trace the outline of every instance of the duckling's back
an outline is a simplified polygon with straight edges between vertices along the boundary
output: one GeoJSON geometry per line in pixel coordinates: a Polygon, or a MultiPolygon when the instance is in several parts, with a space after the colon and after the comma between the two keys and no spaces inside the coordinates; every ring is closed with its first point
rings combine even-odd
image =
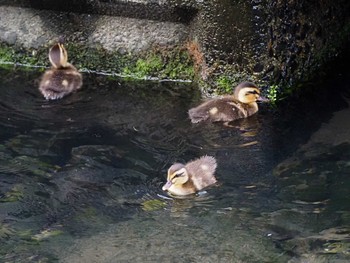
{"type": "Polygon", "coordinates": [[[238,119],[247,117],[248,115],[247,111],[246,106],[236,100],[235,100],[233,96],[226,96],[216,99],[212,99],[207,101],[196,107],[189,110],[188,113],[192,123],[197,123],[202,121],[209,120],[213,122],[222,121],[226,122],[231,121],[238,119]]]}
{"type": "Polygon", "coordinates": [[[45,72],[42,79],[40,84],[39,89],[46,99],[50,99],[52,100],[59,99],[72,92],[81,88],[82,84],[82,76],[74,67],[70,65],[70,66],[66,68],[56,69],[52,69],[45,72]]]}
{"type": "Polygon", "coordinates": [[[214,184],[216,183],[215,172],[217,167],[217,163],[215,158],[211,156],[206,155],[196,160],[187,163],[185,167],[190,175],[190,178],[193,184],[197,191],[214,184]]]}

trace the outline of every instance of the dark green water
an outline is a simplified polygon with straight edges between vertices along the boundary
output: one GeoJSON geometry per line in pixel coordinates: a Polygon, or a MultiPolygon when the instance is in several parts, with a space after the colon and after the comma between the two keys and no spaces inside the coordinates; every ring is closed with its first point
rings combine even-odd
{"type": "Polygon", "coordinates": [[[192,125],[187,116],[187,110],[201,101],[200,95],[195,84],[167,82],[127,82],[102,76],[84,74],[84,89],[59,101],[46,102],[37,90],[40,73],[33,71],[0,70],[0,262],[347,262],[350,258],[349,240],[350,206],[350,130],[346,126],[350,119],[346,103],[337,97],[324,99],[309,105],[286,107],[277,112],[269,110],[268,105],[262,105],[259,113],[249,119],[234,123],[234,127],[224,127],[219,124],[192,125]],[[197,196],[185,199],[171,199],[160,189],[165,180],[167,168],[175,161],[185,162],[206,154],[216,156],[218,163],[217,177],[221,184],[197,196]]]}

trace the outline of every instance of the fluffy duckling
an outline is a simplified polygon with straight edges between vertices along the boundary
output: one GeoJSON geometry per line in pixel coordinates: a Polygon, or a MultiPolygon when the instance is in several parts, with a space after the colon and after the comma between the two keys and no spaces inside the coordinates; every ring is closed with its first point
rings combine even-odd
{"type": "Polygon", "coordinates": [[[211,99],[203,103],[196,107],[189,110],[188,113],[192,123],[197,123],[203,121],[208,120],[212,122],[220,122],[218,121],[229,122],[238,119],[245,118],[254,114],[258,111],[257,101],[267,101],[267,99],[260,96],[260,91],[258,87],[253,83],[249,82],[242,82],[235,88],[234,95],[228,95],[218,98],[211,99]]]}
{"type": "Polygon", "coordinates": [[[162,190],[167,191],[171,194],[181,196],[186,195],[193,194],[201,190],[206,187],[216,183],[216,179],[214,175],[217,165],[216,159],[211,156],[203,156],[199,158],[186,164],[176,163],[171,166],[168,170],[167,178],[167,182],[162,188],[162,190]]]}
{"type": "Polygon", "coordinates": [[[39,90],[47,100],[52,100],[59,99],[81,88],[82,84],[82,76],[75,67],[68,62],[68,57],[67,52],[62,43],[57,43],[50,49],[49,54],[49,59],[52,65],[52,68],[46,71],[43,76],[39,86],[39,90]]]}

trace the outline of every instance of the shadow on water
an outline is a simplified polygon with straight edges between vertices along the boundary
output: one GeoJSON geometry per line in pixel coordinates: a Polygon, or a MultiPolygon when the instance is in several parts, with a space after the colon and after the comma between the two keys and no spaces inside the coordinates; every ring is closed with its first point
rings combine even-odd
{"type": "Polygon", "coordinates": [[[344,260],[349,258],[349,178],[349,141],[338,145],[315,148],[310,137],[324,122],[328,121],[332,112],[346,106],[325,109],[324,105],[313,110],[297,109],[272,113],[265,104],[256,116],[237,122],[230,128],[217,124],[191,124],[187,116],[188,108],[199,103],[201,97],[195,84],[167,82],[129,82],[96,75],[84,75],[84,86],[82,90],[59,101],[46,102],[36,90],[40,73],[33,71],[1,71],[0,130],[0,237],[1,241],[0,258],[6,262],[268,262],[301,262],[305,256],[308,260],[344,260]],[[184,199],[172,199],[161,191],[168,167],[175,161],[185,162],[205,154],[216,156],[219,165],[217,174],[220,184],[196,196],[184,199]]]}

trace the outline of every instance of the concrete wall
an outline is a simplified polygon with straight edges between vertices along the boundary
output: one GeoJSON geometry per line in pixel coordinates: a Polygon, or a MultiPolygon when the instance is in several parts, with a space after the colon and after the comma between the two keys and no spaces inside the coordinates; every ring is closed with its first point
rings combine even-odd
{"type": "Polygon", "coordinates": [[[101,48],[112,54],[139,56],[161,49],[170,50],[176,48],[187,50],[194,64],[198,77],[205,81],[207,91],[228,92],[227,87],[221,87],[224,78],[226,83],[233,84],[244,79],[250,79],[264,86],[294,86],[311,78],[321,68],[345,49],[350,39],[350,3],[346,0],[333,1],[285,0],[272,1],[262,0],[241,1],[237,0],[211,0],[205,1],[180,0],[64,0],[58,1],[50,0],[1,0],[0,5],[0,42],[8,44],[16,48],[36,49],[47,48],[60,36],[64,36],[69,43],[77,43],[83,46],[101,48]]]}

